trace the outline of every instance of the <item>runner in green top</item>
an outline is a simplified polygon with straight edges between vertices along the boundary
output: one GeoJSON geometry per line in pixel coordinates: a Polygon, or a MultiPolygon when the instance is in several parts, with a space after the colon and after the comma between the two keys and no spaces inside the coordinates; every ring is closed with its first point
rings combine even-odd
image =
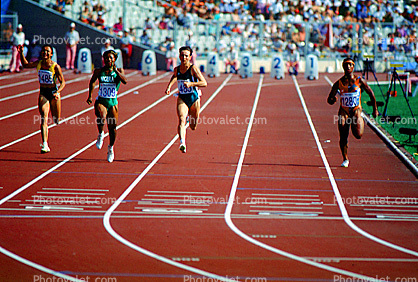
{"type": "Polygon", "coordinates": [[[117,93],[121,82],[126,84],[127,80],[124,74],[124,70],[115,67],[115,62],[117,58],[117,53],[112,50],[107,50],[103,55],[105,66],[99,69],[95,69],[89,84],[89,95],[86,102],[90,105],[92,102],[92,94],[96,80],[99,80],[99,86],[98,97],[97,97],[94,105],[97,125],[99,133],[96,144],[97,149],[102,149],[104,135],[103,128],[106,120],[108,126],[109,136],[109,142],[107,158],[108,162],[113,162],[114,158],[114,151],[113,147],[116,139],[116,130],[118,119],[118,108],[117,93]]]}

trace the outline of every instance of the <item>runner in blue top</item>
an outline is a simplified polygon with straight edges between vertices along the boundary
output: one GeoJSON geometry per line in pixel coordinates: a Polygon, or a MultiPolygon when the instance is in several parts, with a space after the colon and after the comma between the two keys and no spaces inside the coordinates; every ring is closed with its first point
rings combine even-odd
{"type": "Polygon", "coordinates": [[[185,140],[186,134],[186,120],[188,115],[190,115],[189,122],[191,130],[195,130],[197,126],[200,112],[200,100],[199,96],[201,95],[200,91],[197,87],[206,87],[207,83],[205,79],[198,68],[190,62],[192,57],[193,51],[189,46],[184,46],[179,49],[181,64],[174,69],[174,73],[171,78],[165,91],[166,95],[170,95],[172,85],[177,81],[179,93],[177,101],[177,114],[179,119],[178,132],[180,139],[180,145],[179,149],[184,153],[186,153],[186,144],[185,140]]]}
{"type": "Polygon", "coordinates": [[[113,50],[109,50],[103,53],[103,57],[105,66],[94,71],[89,84],[89,95],[86,102],[90,105],[92,102],[92,94],[96,80],[99,80],[99,86],[98,97],[97,97],[94,105],[95,109],[96,119],[99,135],[97,139],[96,146],[100,150],[103,144],[104,134],[103,129],[105,121],[107,122],[109,134],[109,142],[107,159],[109,163],[114,161],[114,151],[113,147],[116,139],[116,130],[118,118],[118,107],[117,94],[119,89],[120,83],[126,84],[127,80],[124,74],[124,70],[116,68],[115,63],[118,54],[113,50]]]}

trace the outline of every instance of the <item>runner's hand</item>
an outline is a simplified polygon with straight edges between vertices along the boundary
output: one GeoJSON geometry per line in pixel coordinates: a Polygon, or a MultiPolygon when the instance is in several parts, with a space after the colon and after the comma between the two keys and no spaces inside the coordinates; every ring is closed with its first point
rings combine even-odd
{"type": "Polygon", "coordinates": [[[328,96],[327,102],[331,105],[333,105],[336,101],[337,100],[335,96],[328,96]]]}
{"type": "Polygon", "coordinates": [[[86,101],[88,105],[92,104],[92,99],[93,98],[89,97],[88,98],[86,101]]]}

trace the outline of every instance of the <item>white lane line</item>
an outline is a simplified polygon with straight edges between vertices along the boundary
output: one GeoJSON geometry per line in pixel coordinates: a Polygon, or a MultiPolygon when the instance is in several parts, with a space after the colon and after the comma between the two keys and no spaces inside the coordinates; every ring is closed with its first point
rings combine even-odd
{"type": "MultiPolygon", "coordinates": [[[[45,177],[52,172],[65,164],[82,153],[87,150],[95,144],[97,140],[95,140],[90,143],[58,164],[43,173],[36,178],[26,184],[12,193],[0,200],[0,205],[4,204],[7,201],[24,191],[32,185],[45,177]]],[[[35,263],[17,255],[7,250],[0,246],[0,252],[22,263],[37,269],[44,272],[60,277],[67,279],[69,281],[83,281],[73,277],[62,274],[56,271],[35,263]]],[[[170,97],[170,96],[165,95],[158,100],[142,110],[126,121],[117,127],[118,129],[125,125],[134,119],[160,103],[170,97]]],[[[0,208],[0,210],[22,210],[20,209],[6,209],[0,208]]],[[[104,135],[107,136],[108,132],[104,135]]],[[[97,213],[102,211],[96,211],[97,213]]],[[[94,211],[90,211],[91,212],[96,212],[94,211]]],[[[130,90],[133,91],[133,89],[130,90]]]]}
{"type": "MultiPolygon", "coordinates": [[[[143,195],[146,197],[164,197],[181,198],[213,198],[213,196],[203,195],[162,195],[160,194],[156,195],[148,194],[143,195]]],[[[152,199],[154,198],[150,198],[148,199],[152,199]]]]}
{"type": "MultiPolygon", "coordinates": [[[[170,73],[166,73],[131,89],[124,92],[119,95],[118,98],[120,98],[132,92],[148,85],[168,75],[170,73]]],[[[4,145],[0,146],[0,150],[4,150],[3,149],[8,147],[25,140],[38,134],[40,134],[41,130],[38,130],[18,139],[4,145]]],[[[62,120],[61,119],[60,124],[64,124],[73,119],[85,113],[94,109],[94,107],[90,107],[62,120]]],[[[54,123],[48,126],[49,129],[53,128],[58,125],[54,123]]]]}
{"type": "Polygon", "coordinates": [[[90,191],[103,192],[107,192],[110,190],[106,189],[86,189],[70,188],[42,188],[42,190],[46,190],[59,191],[90,191]]]}
{"type": "Polygon", "coordinates": [[[179,194],[214,194],[214,192],[198,192],[182,191],[150,191],[152,190],[146,192],[151,193],[165,193],[170,194],[168,193],[179,194]]]}
{"type": "Polygon", "coordinates": [[[320,196],[318,195],[306,195],[290,194],[264,194],[256,193],[252,193],[253,196],[271,196],[288,197],[311,197],[316,198],[320,196]]]}
{"type": "Polygon", "coordinates": [[[31,71],[19,73],[17,74],[13,74],[2,76],[1,75],[0,80],[12,78],[16,78],[17,77],[26,75],[36,73],[36,71],[35,70],[31,70],[31,71]]]}
{"type": "Polygon", "coordinates": [[[89,193],[71,192],[47,192],[39,191],[36,193],[40,194],[57,195],[93,195],[98,196],[107,195],[104,193],[89,193]]]}
{"type": "MultiPolygon", "coordinates": [[[[243,232],[238,228],[235,225],[232,221],[231,216],[232,208],[234,204],[239,180],[242,169],[242,165],[244,161],[246,149],[248,144],[257,106],[261,92],[261,88],[264,76],[260,74],[260,79],[249,122],[240,155],[229,197],[228,203],[224,214],[224,218],[230,229],[242,238],[258,246],[278,254],[303,263],[322,269],[341,274],[366,280],[377,281],[376,279],[352,272],[340,269],[312,261],[276,248],[256,240],[243,232]]],[[[306,214],[297,214],[300,216],[309,216],[306,214]]],[[[294,213],[284,214],[285,215],[295,215],[294,213]]],[[[314,217],[318,214],[308,214],[314,217]]],[[[266,215],[271,214],[267,212],[266,215]]]]}
{"type": "MultiPolygon", "coordinates": [[[[39,92],[39,88],[36,89],[28,91],[18,94],[2,98],[0,98],[0,102],[1,102],[12,99],[24,96],[35,93],[39,92]]],[[[72,80],[66,81],[66,85],[83,80],[90,78],[86,76],[84,76],[72,80]]]]}
{"type": "Polygon", "coordinates": [[[23,81],[17,82],[16,83],[8,84],[0,86],[0,89],[4,89],[7,88],[21,85],[26,84],[32,82],[38,81],[38,80],[36,77],[35,79],[31,79],[23,81]]]}
{"type": "MultiPolygon", "coordinates": [[[[5,119],[13,117],[29,111],[36,109],[38,109],[38,105],[21,110],[5,116],[0,117],[0,121],[5,119]]],[[[69,94],[61,98],[61,101],[76,96],[80,94],[85,93],[88,91],[88,88],[85,88],[85,89],[69,94]]],[[[162,77],[168,75],[166,74],[161,76],[159,77],[162,77]]],[[[98,85],[96,85],[95,88],[98,88],[98,85]]],[[[121,97],[121,95],[117,96],[120,97],[121,97]]],[[[129,77],[129,75],[126,76],[129,77]]],[[[62,122],[65,120],[61,121],[62,122]]]]}
{"type": "MultiPolygon", "coordinates": [[[[165,257],[152,252],[148,250],[136,245],[118,234],[113,228],[110,223],[110,218],[112,214],[116,209],[125,199],[142,179],[171,147],[175,143],[178,138],[177,134],[157,156],[131,184],[124,192],[116,201],[106,212],[103,218],[103,222],[104,226],[108,233],[123,244],[139,252],[155,259],[182,269],[205,276],[223,281],[234,281],[224,277],[197,268],[182,264],[165,257]]],[[[201,113],[206,107],[216,96],[224,87],[232,77],[230,74],[225,81],[221,85],[212,95],[201,109],[201,113]]]]}
{"type": "Polygon", "coordinates": [[[75,282],[85,281],[84,279],[82,280],[77,279],[73,277],[66,275],[51,269],[45,267],[39,264],[33,262],[15,254],[7,250],[0,246],[0,252],[11,258],[16,260],[33,268],[37,269],[41,271],[61,278],[66,279],[66,281],[77,281],[75,282]]]}
{"type": "Polygon", "coordinates": [[[294,82],[306,116],[318,148],[320,154],[324,164],[337,201],[340,210],[344,220],[348,226],[365,237],[369,238],[371,240],[388,247],[402,252],[410,254],[414,256],[418,256],[418,252],[411,250],[389,242],[379,238],[363,230],[356,225],[352,222],[345,207],[344,202],[341,195],[334,177],[328,162],[320,141],[311,118],[300,89],[299,89],[297,81],[295,77],[293,77],[294,82]]]}

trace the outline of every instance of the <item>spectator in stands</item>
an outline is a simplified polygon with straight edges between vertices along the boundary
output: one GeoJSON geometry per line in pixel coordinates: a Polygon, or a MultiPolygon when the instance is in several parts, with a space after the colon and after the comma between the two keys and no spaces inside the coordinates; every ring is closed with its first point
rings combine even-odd
{"type": "Polygon", "coordinates": [[[140,37],[140,43],[146,46],[151,47],[152,44],[151,39],[146,30],[147,29],[144,29],[142,35],[140,37]]]}
{"type": "Polygon", "coordinates": [[[188,33],[188,38],[185,42],[185,46],[189,46],[192,50],[195,50],[192,55],[190,60],[191,64],[196,64],[196,60],[197,54],[196,49],[197,51],[197,43],[195,39],[193,37],[193,33],[194,32],[190,31],[188,33]]]}
{"type": "Polygon", "coordinates": [[[56,4],[54,6],[53,4],[53,9],[54,9],[59,12],[63,14],[65,13],[65,10],[66,0],[56,0],[56,4]]]}
{"type": "Polygon", "coordinates": [[[38,60],[40,56],[41,50],[42,52],[42,47],[39,45],[35,39],[33,39],[29,48],[30,58],[29,62],[33,62],[38,60]]]}
{"type": "Polygon", "coordinates": [[[96,20],[96,27],[99,29],[106,30],[105,21],[103,18],[103,12],[101,11],[99,12],[98,13],[98,18],[96,20]]]}
{"type": "Polygon", "coordinates": [[[162,51],[163,52],[167,52],[167,50],[169,50],[170,45],[172,41],[170,37],[166,37],[165,41],[159,44],[158,49],[162,51]]]}
{"type": "Polygon", "coordinates": [[[118,22],[114,24],[113,29],[114,33],[117,34],[118,34],[124,30],[123,19],[122,17],[119,17],[119,21],[118,22]]]}
{"type": "Polygon", "coordinates": [[[144,23],[144,29],[146,30],[150,29],[148,30],[154,30],[156,27],[156,21],[154,21],[150,20],[149,16],[148,19],[147,17],[144,23]]]}
{"type": "Polygon", "coordinates": [[[114,50],[114,48],[111,44],[111,40],[110,39],[106,39],[104,44],[101,49],[102,61],[102,66],[104,66],[104,60],[103,56],[104,52],[111,50],[114,50]]]}
{"type": "Polygon", "coordinates": [[[8,22],[5,29],[1,32],[3,32],[3,38],[5,45],[0,48],[4,49],[9,49],[10,47],[10,43],[14,32],[13,27],[11,22],[8,22]]]}
{"type": "Polygon", "coordinates": [[[193,18],[191,14],[185,9],[184,9],[182,14],[179,15],[177,19],[178,24],[185,29],[191,29],[193,25],[193,18]]]}
{"type": "Polygon", "coordinates": [[[13,33],[11,38],[12,52],[12,56],[9,67],[9,71],[12,72],[20,72],[21,65],[21,61],[19,52],[18,51],[18,47],[19,45],[23,45],[25,41],[25,35],[23,31],[23,27],[20,23],[17,27],[17,31],[13,33]]]}
{"type": "Polygon", "coordinates": [[[174,42],[171,42],[169,48],[166,53],[166,70],[169,71],[173,71],[176,64],[177,55],[177,51],[175,50],[175,46],[174,42]]]}
{"type": "Polygon", "coordinates": [[[130,35],[128,30],[124,30],[123,35],[120,42],[120,46],[122,53],[123,62],[123,66],[125,69],[130,67],[130,59],[132,55],[132,38],[130,35]]]}
{"type": "Polygon", "coordinates": [[[66,48],[66,70],[71,69],[73,70],[75,68],[74,65],[77,49],[77,44],[79,43],[80,39],[79,33],[75,30],[75,23],[71,23],[70,26],[70,31],[67,32],[65,36],[66,48]]]}
{"type": "MultiPolygon", "coordinates": [[[[408,86],[408,95],[411,96],[412,96],[412,83],[418,83],[418,53],[415,52],[414,61],[415,59],[415,71],[414,69],[415,76],[412,76],[412,74],[409,75],[409,79],[407,84],[408,86]]],[[[416,89],[415,92],[417,91],[416,89]]],[[[416,87],[418,87],[417,85],[416,87]]]]}
{"type": "Polygon", "coordinates": [[[109,50],[114,50],[114,48],[111,44],[111,40],[110,39],[106,39],[104,44],[101,49],[101,53],[102,57],[104,53],[105,52],[109,50]]]}
{"type": "Polygon", "coordinates": [[[295,43],[292,43],[290,46],[290,52],[288,56],[288,60],[286,64],[287,69],[290,75],[294,75],[297,76],[298,74],[299,63],[300,59],[300,55],[298,51],[297,50],[296,51],[297,47],[295,43]]]}
{"type": "Polygon", "coordinates": [[[238,50],[235,49],[235,44],[236,43],[232,42],[230,43],[230,47],[226,54],[225,61],[225,73],[227,73],[228,66],[230,66],[230,73],[237,73],[238,71],[238,50]]]}
{"type": "Polygon", "coordinates": [[[86,6],[84,6],[82,12],[81,11],[79,20],[87,24],[91,23],[90,22],[90,18],[91,20],[92,16],[88,7],[86,6]]]}

